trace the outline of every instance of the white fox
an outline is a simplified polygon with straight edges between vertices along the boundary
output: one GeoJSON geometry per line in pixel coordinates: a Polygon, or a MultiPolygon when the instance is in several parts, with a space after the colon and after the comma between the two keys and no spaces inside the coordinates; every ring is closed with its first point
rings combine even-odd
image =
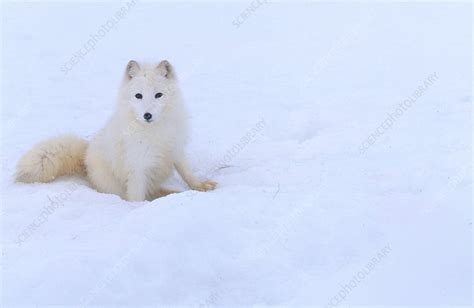
{"type": "Polygon", "coordinates": [[[174,167],[187,184],[194,190],[205,191],[214,189],[217,183],[209,180],[201,181],[195,177],[188,166],[184,153],[187,140],[187,118],[177,80],[176,73],[168,61],[162,61],[158,64],[141,64],[132,60],[127,64],[125,73],[118,97],[117,108],[103,129],[98,132],[89,143],[81,138],[70,135],[60,136],[37,144],[19,160],[16,170],[16,180],[22,182],[49,182],[60,176],[77,174],[87,176],[93,187],[100,192],[115,194],[126,200],[133,201],[151,200],[175,192],[162,187],[163,182],[170,176],[174,167]]]}

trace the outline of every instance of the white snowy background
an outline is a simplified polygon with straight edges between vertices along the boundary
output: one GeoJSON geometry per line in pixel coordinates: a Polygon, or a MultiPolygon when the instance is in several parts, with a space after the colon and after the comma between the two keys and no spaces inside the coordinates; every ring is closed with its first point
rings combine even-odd
{"type": "MultiPolygon", "coordinates": [[[[471,142],[472,80],[472,9],[469,3],[279,3],[261,2],[150,3],[137,1],[66,74],[63,67],[127,2],[95,3],[42,2],[3,3],[2,10],[2,270],[2,305],[188,305],[204,307],[226,305],[318,305],[332,307],[340,305],[471,305],[472,281],[471,142]],[[116,196],[97,193],[81,178],[63,178],[48,184],[20,184],[13,181],[15,163],[34,143],[61,133],[72,133],[89,138],[104,125],[114,108],[116,92],[128,59],[158,61],[166,58],[175,65],[190,114],[193,134],[187,151],[197,174],[220,182],[215,192],[184,192],[148,202],[129,203],[116,196]],[[424,93],[400,115],[399,104],[413,96],[421,85],[424,93]],[[399,114],[385,130],[379,127],[395,112],[399,114]]],[[[168,187],[187,189],[176,176],[168,187]]]]}

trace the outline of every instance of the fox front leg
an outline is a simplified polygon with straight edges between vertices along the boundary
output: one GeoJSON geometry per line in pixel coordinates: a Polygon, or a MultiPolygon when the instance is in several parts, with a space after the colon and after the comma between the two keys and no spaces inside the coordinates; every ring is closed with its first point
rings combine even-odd
{"type": "Polygon", "coordinates": [[[136,173],[129,176],[127,183],[126,199],[129,201],[145,201],[146,197],[147,188],[146,183],[146,179],[142,172],[141,174],[136,173]]]}

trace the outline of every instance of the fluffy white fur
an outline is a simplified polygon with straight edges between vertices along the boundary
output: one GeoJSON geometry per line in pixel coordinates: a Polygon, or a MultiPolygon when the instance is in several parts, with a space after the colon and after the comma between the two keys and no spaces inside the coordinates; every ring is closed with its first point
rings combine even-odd
{"type": "Polygon", "coordinates": [[[214,189],[217,183],[213,181],[200,181],[192,174],[185,157],[185,147],[187,139],[187,118],[174,70],[168,61],[163,61],[158,64],[140,64],[132,60],[127,65],[118,98],[116,110],[102,130],[97,133],[89,143],[77,137],[71,136],[60,136],[38,144],[22,157],[17,165],[16,180],[23,182],[48,182],[62,175],[85,174],[94,187],[100,192],[116,194],[129,201],[138,201],[149,200],[174,192],[161,187],[162,183],[171,175],[174,167],[192,189],[203,191],[214,189]],[[143,116],[148,112],[153,117],[147,121],[143,116]],[[162,97],[155,97],[157,93],[162,93],[162,97]],[[137,92],[141,94],[141,98],[136,97],[137,92]]]}

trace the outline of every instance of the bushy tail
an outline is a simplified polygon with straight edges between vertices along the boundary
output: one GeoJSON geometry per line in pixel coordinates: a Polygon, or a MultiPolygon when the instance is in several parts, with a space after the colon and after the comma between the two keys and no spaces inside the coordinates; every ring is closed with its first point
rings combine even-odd
{"type": "Polygon", "coordinates": [[[36,145],[23,156],[16,165],[16,180],[20,182],[32,183],[33,182],[49,182],[60,176],[77,174],[80,175],[85,175],[86,173],[84,162],[87,146],[87,141],[75,136],[69,135],[64,135],[44,141],[36,145]]]}

